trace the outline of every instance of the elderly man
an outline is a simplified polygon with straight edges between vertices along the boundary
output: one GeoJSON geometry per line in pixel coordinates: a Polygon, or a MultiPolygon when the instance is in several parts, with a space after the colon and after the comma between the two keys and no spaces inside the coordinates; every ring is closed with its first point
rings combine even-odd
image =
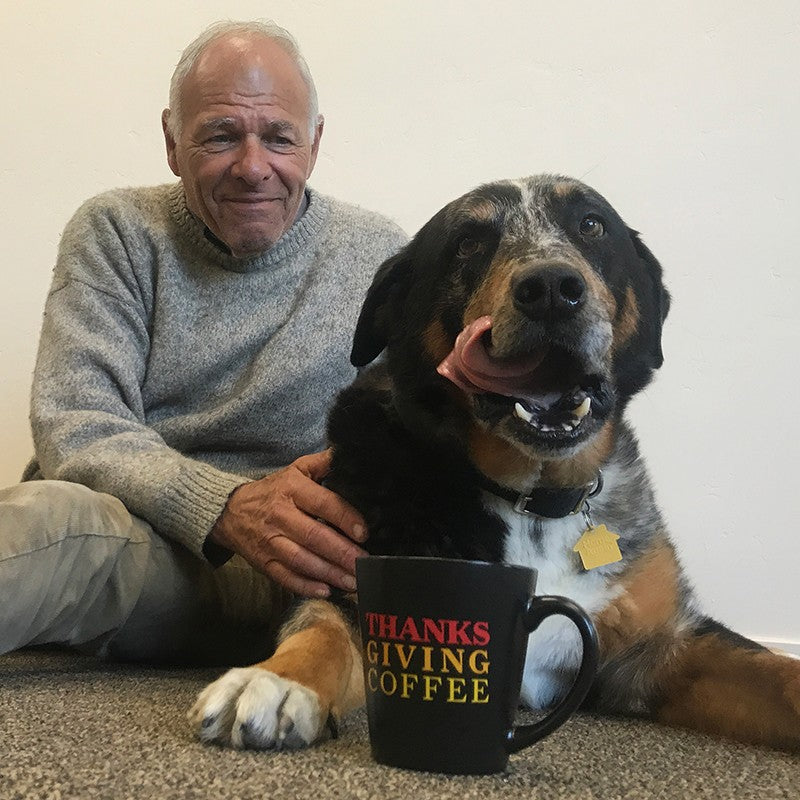
{"type": "Polygon", "coordinates": [[[32,391],[32,422],[36,453],[21,485],[0,492],[0,653],[31,643],[64,643],[109,657],[145,660],[228,662],[261,657],[289,592],[325,597],[333,587],[354,589],[354,562],[366,532],[358,513],[320,484],[329,464],[324,448],[325,412],[336,393],[353,377],[347,356],[358,308],[376,267],[406,241],[403,232],[385,219],[315,192],[306,184],[317,158],[323,127],[312,79],[292,37],[276,25],[220,23],[187,47],[176,69],[162,120],[169,166],[181,180],[173,185],[112,191],[86,202],[65,229],[46,309],[32,391]]]}

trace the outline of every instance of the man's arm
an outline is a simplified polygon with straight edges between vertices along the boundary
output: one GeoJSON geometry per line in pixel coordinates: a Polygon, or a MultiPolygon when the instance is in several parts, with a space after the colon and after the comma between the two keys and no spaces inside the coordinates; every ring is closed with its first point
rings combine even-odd
{"type": "MultiPolygon", "coordinates": [[[[84,208],[71,222],[64,234],[50,295],[47,301],[32,394],[31,417],[38,461],[44,477],[78,482],[120,498],[131,512],[147,520],[155,528],[201,556],[211,529],[220,522],[215,538],[229,550],[239,551],[253,564],[279,580],[292,576],[290,588],[303,588],[319,595],[327,581],[348,589],[353,560],[361,551],[324,523],[317,523],[303,498],[318,488],[315,474],[300,474],[294,465],[255,483],[262,505],[275,505],[271,495],[292,499],[298,513],[275,520],[271,530],[280,532],[280,546],[264,552],[255,544],[258,522],[235,532],[247,514],[240,511],[240,499],[255,494],[247,479],[191,458],[168,446],[146,422],[142,390],[150,345],[149,291],[147,275],[136,274],[133,244],[120,235],[116,222],[100,208],[84,208]],[[331,548],[332,536],[339,544],[331,548]]],[[[330,522],[353,536],[359,533],[348,527],[356,514],[337,497],[325,512],[335,516],[330,522]]],[[[216,549],[214,561],[225,560],[222,551],[216,549]]]]}

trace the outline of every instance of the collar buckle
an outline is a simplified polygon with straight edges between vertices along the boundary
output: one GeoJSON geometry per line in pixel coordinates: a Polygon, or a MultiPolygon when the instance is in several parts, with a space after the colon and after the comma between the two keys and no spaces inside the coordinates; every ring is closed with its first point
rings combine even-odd
{"type": "MultiPolygon", "coordinates": [[[[558,514],[557,517],[563,517],[575,515],[582,511],[587,500],[599,494],[603,487],[602,471],[598,470],[595,480],[580,490],[571,490],[579,492],[575,502],[571,509],[562,514],[558,514]]],[[[539,506],[539,499],[534,492],[571,491],[569,490],[533,490],[531,494],[520,494],[514,504],[514,511],[523,515],[536,516],[551,516],[548,514],[542,514],[536,510],[539,506]]]]}

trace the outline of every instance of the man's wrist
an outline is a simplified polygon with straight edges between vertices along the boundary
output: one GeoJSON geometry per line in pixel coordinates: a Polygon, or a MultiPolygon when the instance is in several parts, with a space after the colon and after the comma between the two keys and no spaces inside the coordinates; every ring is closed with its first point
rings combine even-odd
{"type": "Polygon", "coordinates": [[[229,543],[227,528],[229,516],[228,507],[232,497],[240,487],[236,487],[229,496],[223,509],[206,537],[202,547],[202,551],[207,560],[215,566],[220,566],[231,558],[235,552],[229,543]]]}

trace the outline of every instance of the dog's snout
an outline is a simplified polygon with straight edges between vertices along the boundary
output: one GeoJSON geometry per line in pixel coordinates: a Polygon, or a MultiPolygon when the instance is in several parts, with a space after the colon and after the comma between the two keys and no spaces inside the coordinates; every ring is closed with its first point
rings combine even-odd
{"type": "Polygon", "coordinates": [[[512,285],[513,300],[516,308],[528,318],[538,321],[553,321],[566,318],[576,313],[585,303],[587,291],[585,280],[579,272],[565,265],[556,264],[547,266],[532,268],[516,276],[512,285]]]}

